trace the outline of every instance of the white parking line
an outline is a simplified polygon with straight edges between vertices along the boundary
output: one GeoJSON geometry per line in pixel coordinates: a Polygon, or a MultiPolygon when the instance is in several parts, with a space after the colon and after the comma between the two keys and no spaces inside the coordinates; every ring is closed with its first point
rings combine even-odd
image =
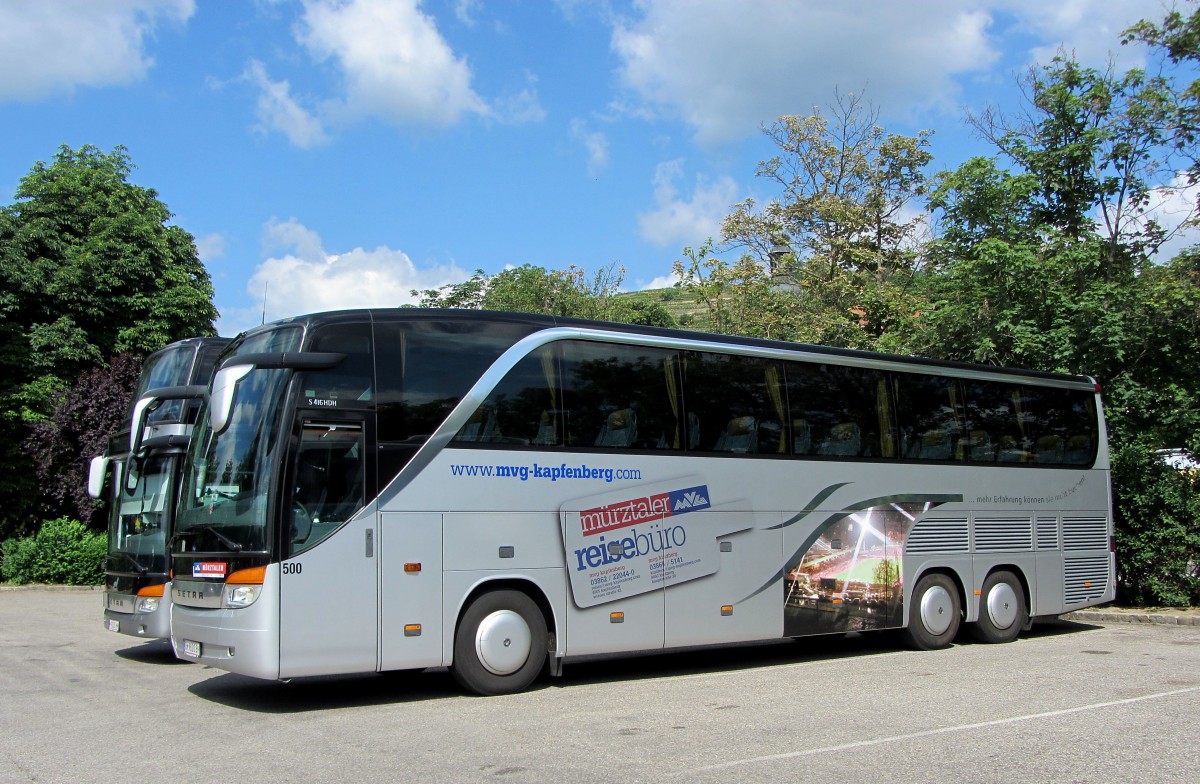
{"type": "Polygon", "coordinates": [[[850,743],[736,760],[692,769],[679,775],[690,775],[698,772],[717,771],[750,764],[805,757],[933,736],[943,734],[999,726],[1037,719],[1049,718],[1192,693],[1200,690],[1200,686],[1187,688],[1102,703],[1096,703],[1064,709],[969,724],[944,727],[919,732],[858,741],[850,743]]]}

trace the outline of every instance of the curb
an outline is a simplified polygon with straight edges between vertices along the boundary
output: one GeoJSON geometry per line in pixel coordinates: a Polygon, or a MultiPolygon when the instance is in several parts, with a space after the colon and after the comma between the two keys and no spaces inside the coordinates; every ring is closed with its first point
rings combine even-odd
{"type": "Polygon", "coordinates": [[[1200,615],[1180,615],[1164,613],[1119,612],[1097,611],[1073,611],[1059,616],[1062,620],[1091,622],[1118,623],[1149,624],[1191,626],[1200,626],[1200,615]]]}

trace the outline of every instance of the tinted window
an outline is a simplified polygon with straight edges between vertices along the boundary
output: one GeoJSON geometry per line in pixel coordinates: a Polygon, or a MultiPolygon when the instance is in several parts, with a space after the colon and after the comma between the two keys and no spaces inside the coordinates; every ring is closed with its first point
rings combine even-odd
{"type": "Polygon", "coordinates": [[[305,350],[312,352],[328,352],[345,354],[346,358],[333,368],[300,374],[300,406],[325,409],[336,408],[362,408],[373,403],[374,357],[372,353],[371,324],[363,322],[330,324],[314,330],[310,336],[305,350]]]}
{"type": "Polygon", "coordinates": [[[710,452],[745,454],[788,454],[786,435],[787,406],[781,363],[761,358],[704,352],[687,354],[684,363],[684,397],[688,426],[688,449],[710,452]]]}
{"type": "MultiPolygon", "coordinates": [[[[377,392],[378,431],[380,444],[381,475],[387,480],[396,475],[415,451],[438,427],[480,377],[507,349],[534,330],[533,326],[480,320],[414,321],[382,323],[376,325],[377,371],[379,388],[377,392]]],[[[480,423],[474,426],[472,440],[482,440],[492,433],[480,423]]]]}
{"type": "Polygon", "coordinates": [[[938,461],[965,459],[965,451],[972,446],[963,440],[962,411],[959,386],[955,380],[937,376],[902,373],[894,374],[895,390],[898,415],[899,455],[905,459],[938,461]]]}
{"type": "Polygon", "coordinates": [[[558,348],[554,344],[542,347],[520,360],[498,384],[455,437],[456,444],[481,443],[516,445],[560,446],[565,443],[565,413],[562,407],[562,382],[558,359],[558,348]]]}
{"type": "Polygon", "coordinates": [[[577,341],[571,341],[563,345],[563,380],[564,400],[567,410],[567,445],[576,448],[595,448],[621,450],[652,450],[677,448],[682,435],[678,427],[681,401],[675,377],[677,372],[676,352],[669,350],[577,341]]]}
{"type": "MultiPolygon", "coordinates": [[[[795,454],[837,457],[879,457],[883,450],[880,444],[890,444],[890,432],[881,433],[880,419],[888,410],[885,394],[882,408],[877,404],[880,388],[881,374],[857,368],[803,363],[788,363],[787,372],[792,428],[793,449],[795,454]]],[[[890,422],[883,423],[890,430],[890,422]]]]}

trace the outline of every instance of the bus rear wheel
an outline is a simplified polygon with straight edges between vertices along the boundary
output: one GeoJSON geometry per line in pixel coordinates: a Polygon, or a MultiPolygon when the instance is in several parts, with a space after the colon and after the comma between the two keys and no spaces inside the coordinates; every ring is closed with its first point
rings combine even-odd
{"type": "Polygon", "coordinates": [[[1010,571],[1002,570],[990,574],[982,586],[978,621],[973,625],[972,636],[979,641],[986,643],[1001,643],[1014,641],[1029,620],[1024,591],[1018,578],[1010,571]]]}
{"type": "Polygon", "coordinates": [[[933,650],[947,647],[958,632],[961,621],[961,604],[957,588],[951,578],[944,574],[932,573],[922,577],[913,589],[908,623],[904,630],[904,638],[911,647],[921,650],[933,650]]]}
{"type": "Polygon", "coordinates": [[[452,674],[461,685],[478,694],[488,696],[514,693],[524,690],[537,678],[547,661],[547,627],[545,619],[536,603],[527,594],[511,590],[498,590],[481,595],[472,602],[461,618],[455,637],[452,674]]]}

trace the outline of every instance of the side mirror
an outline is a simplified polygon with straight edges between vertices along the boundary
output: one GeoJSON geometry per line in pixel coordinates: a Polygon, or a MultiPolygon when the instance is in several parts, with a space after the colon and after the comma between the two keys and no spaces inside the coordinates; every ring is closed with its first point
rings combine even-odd
{"type": "Polygon", "coordinates": [[[96,456],[90,461],[87,488],[88,496],[95,499],[100,499],[103,489],[104,478],[108,468],[109,460],[108,456],[96,456]]]}
{"type": "Polygon", "coordinates": [[[214,433],[220,434],[225,430],[229,423],[235,397],[236,384],[254,369],[254,365],[248,364],[239,364],[225,367],[216,372],[213,379],[210,400],[210,422],[214,433]]]}
{"type": "Polygon", "coordinates": [[[191,385],[187,386],[163,387],[150,390],[143,395],[136,403],[133,409],[130,433],[130,455],[135,457],[138,453],[145,435],[146,419],[149,412],[155,409],[165,401],[179,399],[205,399],[208,395],[208,389],[201,385],[191,385]]]}

